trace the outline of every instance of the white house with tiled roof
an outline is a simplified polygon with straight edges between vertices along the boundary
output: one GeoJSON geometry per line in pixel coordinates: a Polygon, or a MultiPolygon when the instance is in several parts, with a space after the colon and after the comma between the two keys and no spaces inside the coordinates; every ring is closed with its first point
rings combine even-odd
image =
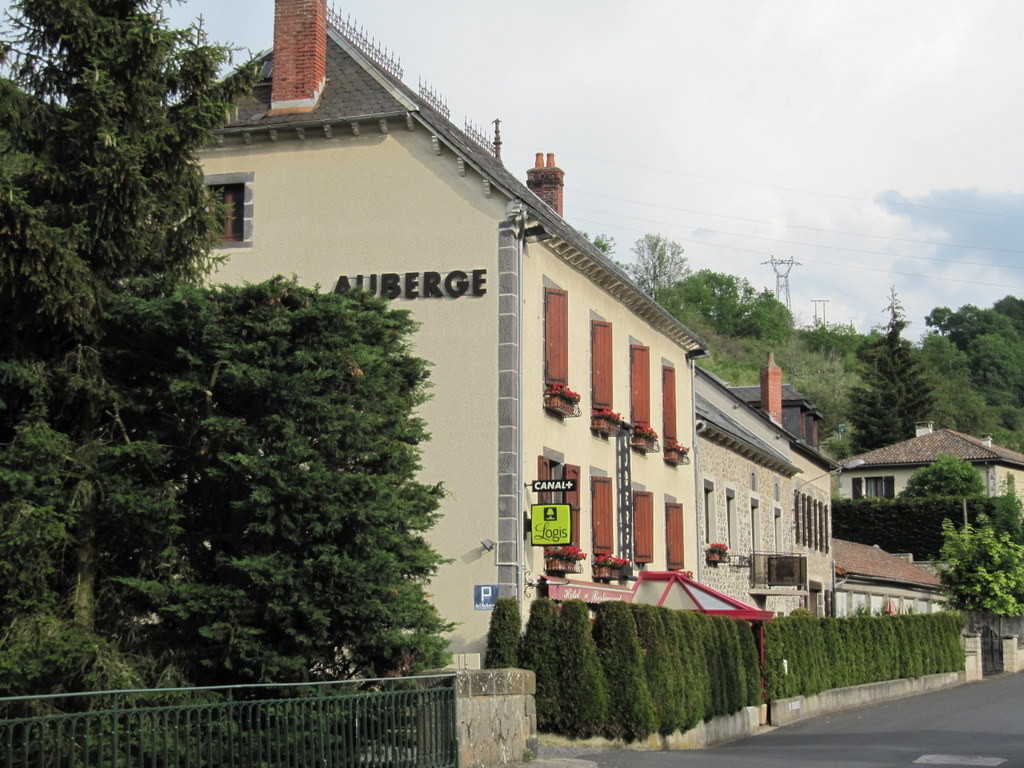
{"type": "Polygon", "coordinates": [[[839,491],[841,498],[894,498],[904,489],[913,472],[932,463],[941,455],[953,456],[969,462],[981,475],[987,494],[993,496],[1000,494],[1008,485],[1012,485],[1020,498],[1024,501],[1024,454],[994,444],[990,436],[978,438],[949,429],[935,429],[929,423],[919,425],[914,438],[852,457],[845,462],[844,467],[857,466],[840,471],[839,491]]]}
{"type": "Polygon", "coordinates": [[[885,552],[878,547],[833,538],[832,551],[835,563],[835,616],[863,614],[930,613],[941,609],[946,601],[939,578],[931,571],[912,562],[912,556],[895,555],[885,552]]]}

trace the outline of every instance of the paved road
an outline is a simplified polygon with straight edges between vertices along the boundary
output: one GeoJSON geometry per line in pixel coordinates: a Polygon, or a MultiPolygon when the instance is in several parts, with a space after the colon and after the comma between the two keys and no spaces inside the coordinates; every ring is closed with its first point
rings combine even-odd
{"type": "MultiPolygon", "coordinates": [[[[706,750],[667,752],[606,751],[572,756],[596,763],[599,768],[684,768],[688,766],[707,766],[711,768],[803,768],[914,767],[923,765],[1024,767],[1024,673],[997,677],[950,689],[800,722],[783,728],[768,729],[755,736],[706,750]]],[[[542,749],[540,758],[558,760],[558,755],[542,749]]]]}

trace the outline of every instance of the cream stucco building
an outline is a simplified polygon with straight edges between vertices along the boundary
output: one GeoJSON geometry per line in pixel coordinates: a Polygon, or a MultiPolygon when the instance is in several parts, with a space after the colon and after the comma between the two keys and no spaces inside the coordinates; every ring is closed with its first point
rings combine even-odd
{"type": "Polygon", "coordinates": [[[1024,454],[999,446],[987,435],[979,438],[948,429],[934,429],[932,423],[922,423],[917,426],[916,437],[852,457],[846,462],[837,484],[841,498],[894,498],[905,488],[914,471],[932,464],[940,455],[954,456],[970,463],[980,475],[987,495],[996,496],[1012,488],[1024,502],[1024,454]]]}
{"type": "Polygon", "coordinates": [[[434,438],[424,449],[422,478],[444,483],[449,493],[430,540],[450,561],[429,588],[444,617],[458,623],[450,643],[465,665],[477,662],[491,614],[486,609],[496,593],[525,601],[546,589],[556,597],[585,596],[592,601],[622,597],[636,570],[696,569],[702,552],[697,529],[694,464],[666,460],[669,439],[689,449],[694,441],[694,360],[706,354],[702,342],[637,288],[608,258],[561,218],[562,172],[551,155],[539,157],[526,185],[503,167],[494,142],[455,127],[432,94],[414,92],[403,84],[396,64],[328,13],[324,4],[278,0],[274,52],[265,56],[264,80],[200,158],[206,175],[232,205],[222,244],[227,261],[214,279],[224,282],[257,281],[279,274],[296,275],[302,283],[340,291],[360,287],[385,296],[420,322],[414,353],[433,362],[432,399],[421,409],[434,438]],[[589,555],[579,573],[545,572],[543,552],[526,534],[532,504],[569,504],[573,540],[589,555]],[[595,553],[615,554],[631,561],[621,580],[595,584],[589,569],[595,553]],[[591,427],[594,408],[618,412],[624,425],[617,437],[591,427]],[[545,391],[560,385],[580,394],[579,404],[545,408],[545,391]],[[633,429],[646,422],[659,434],[652,451],[631,447],[633,429]],[[575,481],[572,490],[533,492],[531,483],[549,478],[575,481]]]}

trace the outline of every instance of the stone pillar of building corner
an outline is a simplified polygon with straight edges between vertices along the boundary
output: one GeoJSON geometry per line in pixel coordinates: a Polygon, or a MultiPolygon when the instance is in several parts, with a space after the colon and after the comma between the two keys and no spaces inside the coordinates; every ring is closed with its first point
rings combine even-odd
{"type": "Polygon", "coordinates": [[[782,369],[776,365],[773,353],[769,353],[768,361],[761,370],[760,377],[761,410],[769,416],[775,423],[782,424],[782,369]]]}
{"type": "Polygon", "coordinates": [[[546,164],[543,153],[536,153],[535,166],[527,171],[527,187],[559,215],[563,216],[564,186],[564,171],[555,165],[555,157],[553,153],[547,153],[546,164]]]}
{"type": "Polygon", "coordinates": [[[327,0],[276,0],[275,9],[271,114],[295,114],[313,111],[316,107],[326,82],[327,0]]]}

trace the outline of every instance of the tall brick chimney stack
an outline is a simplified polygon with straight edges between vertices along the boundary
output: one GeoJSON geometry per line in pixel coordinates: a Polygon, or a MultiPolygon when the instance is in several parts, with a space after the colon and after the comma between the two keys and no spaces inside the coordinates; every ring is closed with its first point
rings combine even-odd
{"type": "Polygon", "coordinates": [[[554,153],[548,153],[545,166],[543,153],[536,153],[535,167],[527,170],[527,186],[533,192],[561,217],[563,213],[564,171],[556,166],[554,153]]]}
{"type": "Polygon", "coordinates": [[[768,415],[775,423],[782,424],[782,369],[776,365],[773,353],[769,353],[768,360],[765,366],[760,371],[761,410],[768,415]]]}
{"type": "Polygon", "coordinates": [[[310,113],[317,105],[326,81],[327,7],[327,0],[276,0],[275,7],[271,115],[310,113]]]}

